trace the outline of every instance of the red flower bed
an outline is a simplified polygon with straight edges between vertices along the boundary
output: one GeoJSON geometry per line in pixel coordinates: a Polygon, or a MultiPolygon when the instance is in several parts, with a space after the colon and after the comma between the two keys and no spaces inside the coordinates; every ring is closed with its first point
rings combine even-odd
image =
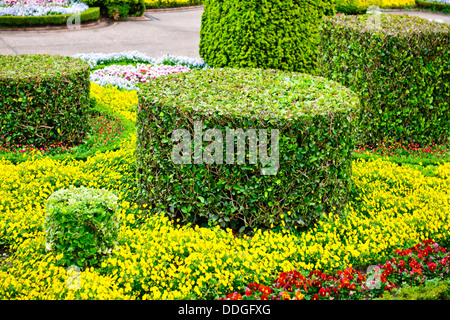
{"type": "Polygon", "coordinates": [[[395,287],[405,283],[412,285],[419,285],[427,279],[436,278],[449,278],[450,253],[430,239],[406,250],[397,249],[391,258],[383,264],[370,267],[367,273],[362,273],[350,267],[342,271],[338,271],[334,274],[327,274],[317,270],[305,273],[296,270],[281,273],[271,286],[254,283],[249,283],[243,294],[234,292],[218,299],[221,300],[294,300],[369,299],[380,296],[387,290],[391,291],[395,287]]]}

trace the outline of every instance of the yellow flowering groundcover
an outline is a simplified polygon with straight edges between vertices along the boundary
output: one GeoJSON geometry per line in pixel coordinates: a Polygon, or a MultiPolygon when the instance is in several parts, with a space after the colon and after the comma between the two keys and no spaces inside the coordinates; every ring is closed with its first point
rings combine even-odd
{"type": "MultiPolygon", "coordinates": [[[[253,236],[235,236],[230,229],[206,228],[176,224],[163,215],[153,213],[151,208],[140,208],[136,205],[135,166],[135,136],[131,135],[119,150],[96,154],[85,161],[69,160],[57,161],[38,154],[31,156],[29,160],[16,165],[6,160],[0,160],[0,250],[8,253],[8,258],[0,258],[0,299],[213,299],[234,291],[242,291],[247,283],[271,283],[279,273],[294,270],[321,270],[331,272],[351,266],[365,266],[386,261],[389,254],[398,248],[406,248],[430,238],[447,247],[450,237],[450,162],[430,167],[401,165],[380,159],[374,161],[354,160],[352,198],[341,215],[333,213],[323,217],[314,228],[306,232],[287,231],[282,226],[268,231],[255,230],[253,236]],[[71,185],[108,189],[119,197],[121,221],[118,246],[97,266],[77,271],[58,264],[61,257],[46,251],[43,227],[47,199],[54,191],[71,185]]],[[[136,93],[92,85],[92,96],[135,121],[136,93]]]]}

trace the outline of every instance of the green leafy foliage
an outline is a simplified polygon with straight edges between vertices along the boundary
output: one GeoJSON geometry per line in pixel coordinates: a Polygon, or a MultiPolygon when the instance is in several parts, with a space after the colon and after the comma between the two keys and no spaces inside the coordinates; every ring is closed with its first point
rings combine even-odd
{"type": "Polygon", "coordinates": [[[0,141],[1,146],[6,143],[33,145],[37,147],[55,142],[63,141],[73,143],[83,138],[86,127],[90,104],[89,93],[90,84],[89,79],[89,66],[87,62],[69,57],[54,55],[5,55],[0,57],[0,119],[1,126],[0,141]]]}
{"type": "Polygon", "coordinates": [[[426,280],[424,284],[416,286],[411,286],[406,284],[401,287],[393,289],[392,292],[388,292],[384,293],[382,297],[376,300],[450,300],[450,281],[437,278],[434,279],[426,280]]]}
{"type": "MultiPolygon", "coordinates": [[[[73,14],[58,14],[60,15],[37,16],[0,16],[0,28],[5,27],[38,27],[43,26],[62,25],[66,24],[69,17],[73,16],[73,14]]],[[[100,18],[100,7],[92,7],[87,10],[80,13],[80,23],[96,21],[100,18]]]]}
{"type": "MultiPolygon", "coordinates": [[[[137,118],[137,144],[138,181],[141,201],[182,221],[201,224],[218,225],[242,231],[252,227],[270,228],[274,225],[280,224],[290,228],[296,227],[307,228],[323,213],[331,211],[334,206],[338,211],[345,203],[351,175],[351,154],[355,148],[357,127],[354,119],[359,103],[357,96],[346,88],[326,79],[305,74],[275,70],[224,68],[178,74],[155,79],[140,88],[137,118]],[[226,136],[227,129],[240,130],[247,134],[252,128],[258,133],[267,128],[268,154],[277,148],[270,138],[274,130],[279,130],[278,153],[279,166],[275,174],[262,175],[262,169],[272,166],[274,162],[262,163],[260,151],[258,160],[251,162],[250,140],[242,152],[228,162],[226,136]],[[205,161],[205,154],[209,154],[210,143],[204,141],[200,144],[203,157],[199,163],[194,163],[197,155],[194,128],[195,122],[201,122],[203,134],[210,129],[219,129],[224,143],[214,152],[223,153],[223,161],[205,161]],[[186,129],[192,137],[187,155],[192,160],[191,164],[175,164],[171,153],[175,145],[172,134],[178,129],[186,129]]],[[[264,142],[258,135],[256,144],[259,148],[264,142]]],[[[236,148],[233,137],[231,148],[236,148]]],[[[215,135],[214,142],[221,141],[215,135]]]]}
{"type": "Polygon", "coordinates": [[[239,0],[206,0],[204,4],[200,34],[199,53],[207,64],[213,67],[255,68],[278,69],[293,71],[310,72],[315,70],[318,51],[319,38],[319,25],[321,16],[327,14],[334,15],[334,1],[320,1],[313,3],[302,0],[290,0],[286,1],[272,0],[267,0],[260,2],[247,0],[243,1],[239,0]]]}
{"type": "Polygon", "coordinates": [[[146,10],[145,0],[85,0],[83,2],[89,5],[96,6],[100,7],[103,15],[116,19],[137,16],[142,16],[146,10]]]}
{"type": "Polygon", "coordinates": [[[81,268],[97,265],[103,255],[108,254],[115,246],[119,229],[119,208],[117,203],[118,197],[105,189],[96,189],[83,187],[77,188],[72,186],[67,189],[61,189],[55,192],[47,200],[47,214],[45,220],[45,237],[47,250],[63,255],[59,262],[63,265],[76,265],[81,268]]]}
{"type": "Polygon", "coordinates": [[[450,26],[444,23],[434,22],[414,16],[377,14],[373,15],[325,17],[321,29],[322,39],[319,60],[319,75],[341,83],[360,95],[362,106],[361,110],[362,132],[366,133],[361,142],[366,143],[374,143],[385,139],[426,144],[432,142],[447,144],[450,130],[450,42],[450,26]]]}

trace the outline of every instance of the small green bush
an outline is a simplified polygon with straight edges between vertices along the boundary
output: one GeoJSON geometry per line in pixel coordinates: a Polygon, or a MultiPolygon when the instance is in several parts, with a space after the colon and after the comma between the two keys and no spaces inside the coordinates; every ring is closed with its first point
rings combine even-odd
{"type": "Polygon", "coordinates": [[[88,63],[80,59],[56,55],[2,55],[0,59],[0,122],[1,126],[0,139],[0,146],[7,143],[33,145],[37,147],[63,141],[70,143],[74,143],[84,138],[90,105],[89,91],[90,87],[89,75],[90,71],[88,63]]]}
{"type": "MultiPolygon", "coordinates": [[[[67,20],[74,14],[61,14],[59,15],[37,16],[0,16],[0,28],[5,27],[39,27],[46,26],[63,25],[67,23],[67,20]]],[[[100,9],[97,7],[92,7],[85,11],[80,14],[80,23],[84,23],[98,20],[100,17],[100,9]]]]}
{"type": "MultiPolygon", "coordinates": [[[[382,1],[371,1],[369,5],[369,1],[359,0],[336,0],[335,9],[337,13],[342,13],[351,15],[354,14],[361,14],[366,12],[366,10],[370,4],[376,5],[382,1]]],[[[378,6],[381,7],[381,5],[378,6]]]]}
{"type": "Polygon", "coordinates": [[[213,67],[256,68],[277,69],[312,73],[316,68],[319,40],[319,25],[322,15],[334,15],[334,1],[318,1],[313,3],[302,0],[290,0],[286,1],[274,0],[266,0],[261,2],[236,0],[205,0],[204,5],[204,11],[202,15],[199,50],[201,56],[207,64],[213,67]]]}
{"type": "Polygon", "coordinates": [[[450,284],[448,280],[444,281],[436,279],[431,280],[427,280],[424,285],[416,286],[410,286],[406,284],[398,288],[394,288],[391,292],[385,292],[382,297],[376,300],[450,300],[450,284]]]}
{"type": "Polygon", "coordinates": [[[102,14],[108,17],[116,19],[122,18],[126,18],[136,16],[142,16],[146,10],[145,0],[90,0],[84,0],[83,2],[91,6],[100,6],[102,14]]]}
{"type": "Polygon", "coordinates": [[[326,17],[321,27],[322,39],[319,58],[319,75],[341,83],[360,95],[362,106],[361,125],[364,135],[361,142],[372,143],[388,139],[428,144],[432,141],[441,144],[447,143],[450,135],[450,49],[450,26],[444,23],[432,22],[418,17],[399,15],[376,14],[372,15],[326,17]]]}
{"type": "Polygon", "coordinates": [[[118,197],[107,190],[82,187],[78,188],[72,186],[68,189],[61,189],[53,193],[47,200],[47,213],[44,223],[46,248],[56,254],[63,254],[62,259],[58,261],[63,265],[76,265],[81,268],[97,265],[101,258],[112,250],[116,244],[119,228],[119,208],[117,203],[118,197]]]}
{"type": "Polygon", "coordinates": [[[137,156],[139,195],[143,203],[151,204],[155,208],[183,221],[201,224],[219,225],[241,231],[252,227],[270,228],[274,225],[284,225],[288,228],[307,228],[316,221],[319,216],[335,207],[337,212],[345,203],[351,176],[351,154],[355,148],[356,128],[353,117],[359,105],[358,96],[346,88],[326,79],[305,74],[273,70],[224,68],[190,72],[155,79],[140,88],[137,118],[137,156]],[[191,143],[186,136],[181,139],[188,149],[183,155],[185,162],[175,162],[173,154],[177,155],[179,145],[174,143],[174,135],[184,132],[191,135],[191,143]],[[242,129],[241,138],[227,139],[232,130],[242,129]],[[265,137],[268,146],[266,151],[261,151],[265,137]],[[272,136],[277,129],[279,133],[278,142],[272,136]],[[195,127],[196,122],[201,122],[201,129],[195,127]],[[273,155],[276,150],[279,155],[278,160],[273,155]],[[267,160],[261,155],[266,155],[271,158],[267,160]]]}

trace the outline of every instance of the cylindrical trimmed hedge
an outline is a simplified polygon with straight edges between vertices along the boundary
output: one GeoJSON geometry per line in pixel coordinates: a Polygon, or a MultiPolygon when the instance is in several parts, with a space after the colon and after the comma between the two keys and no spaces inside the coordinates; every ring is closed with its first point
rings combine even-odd
{"type": "Polygon", "coordinates": [[[0,16],[0,27],[30,27],[53,26],[62,25],[66,24],[69,18],[75,16],[79,15],[80,23],[84,23],[93,21],[97,21],[100,17],[100,7],[92,7],[83,12],[76,14],[59,14],[43,16],[0,16]]]}
{"type": "Polygon", "coordinates": [[[317,49],[320,40],[318,30],[321,16],[334,14],[334,1],[319,0],[313,3],[305,0],[270,0],[259,2],[244,0],[205,0],[200,33],[199,53],[206,63],[213,67],[254,68],[277,69],[310,73],[316,69],[317,49]]]}
{"type": "Polygon", "coordinates": [[[90,71],[89,64],[83,60],[57,55],[5,55],[0,57],[0,122],[1,126],[0,139],[0,144],[26,144],[38,147],[56,142],[63,142],[72,143],[84,138],[88,123],[87,118],[90,105],[89,93],[90,85],[89,77],[90,71]]]}
{"type": "Polygon", "coordinates": [[[337,211],[345,204],[351,175],[351,155],[356,145],[356,130],[354,115],[358,112],[359,102],[357,95],[335,82],[305,74],[272,70],[224,68],[190,72],[154,79],[140,89],[137,119],[137,156],[139,189],[141,201],[184,221],[202,224],[215,224],[242,230],[248,227],[269,227],[280,223],[289,227],[308,227],[322,214],[330,211],[334,206],[337,211]]]}
{"type": "Polygon", "coordinates": [[[432,140],[437,143],[447,142],[450,134],[450,25],[432,21],[413,16],[374,14],[375,15],[326,17],[321,28],[322,39],[319,57],[319,75],[341,83],[360,95],[362,106],[362,122],[363,142],[372,143],[386,139],[409,142],[428,143],[432,140]]]}

